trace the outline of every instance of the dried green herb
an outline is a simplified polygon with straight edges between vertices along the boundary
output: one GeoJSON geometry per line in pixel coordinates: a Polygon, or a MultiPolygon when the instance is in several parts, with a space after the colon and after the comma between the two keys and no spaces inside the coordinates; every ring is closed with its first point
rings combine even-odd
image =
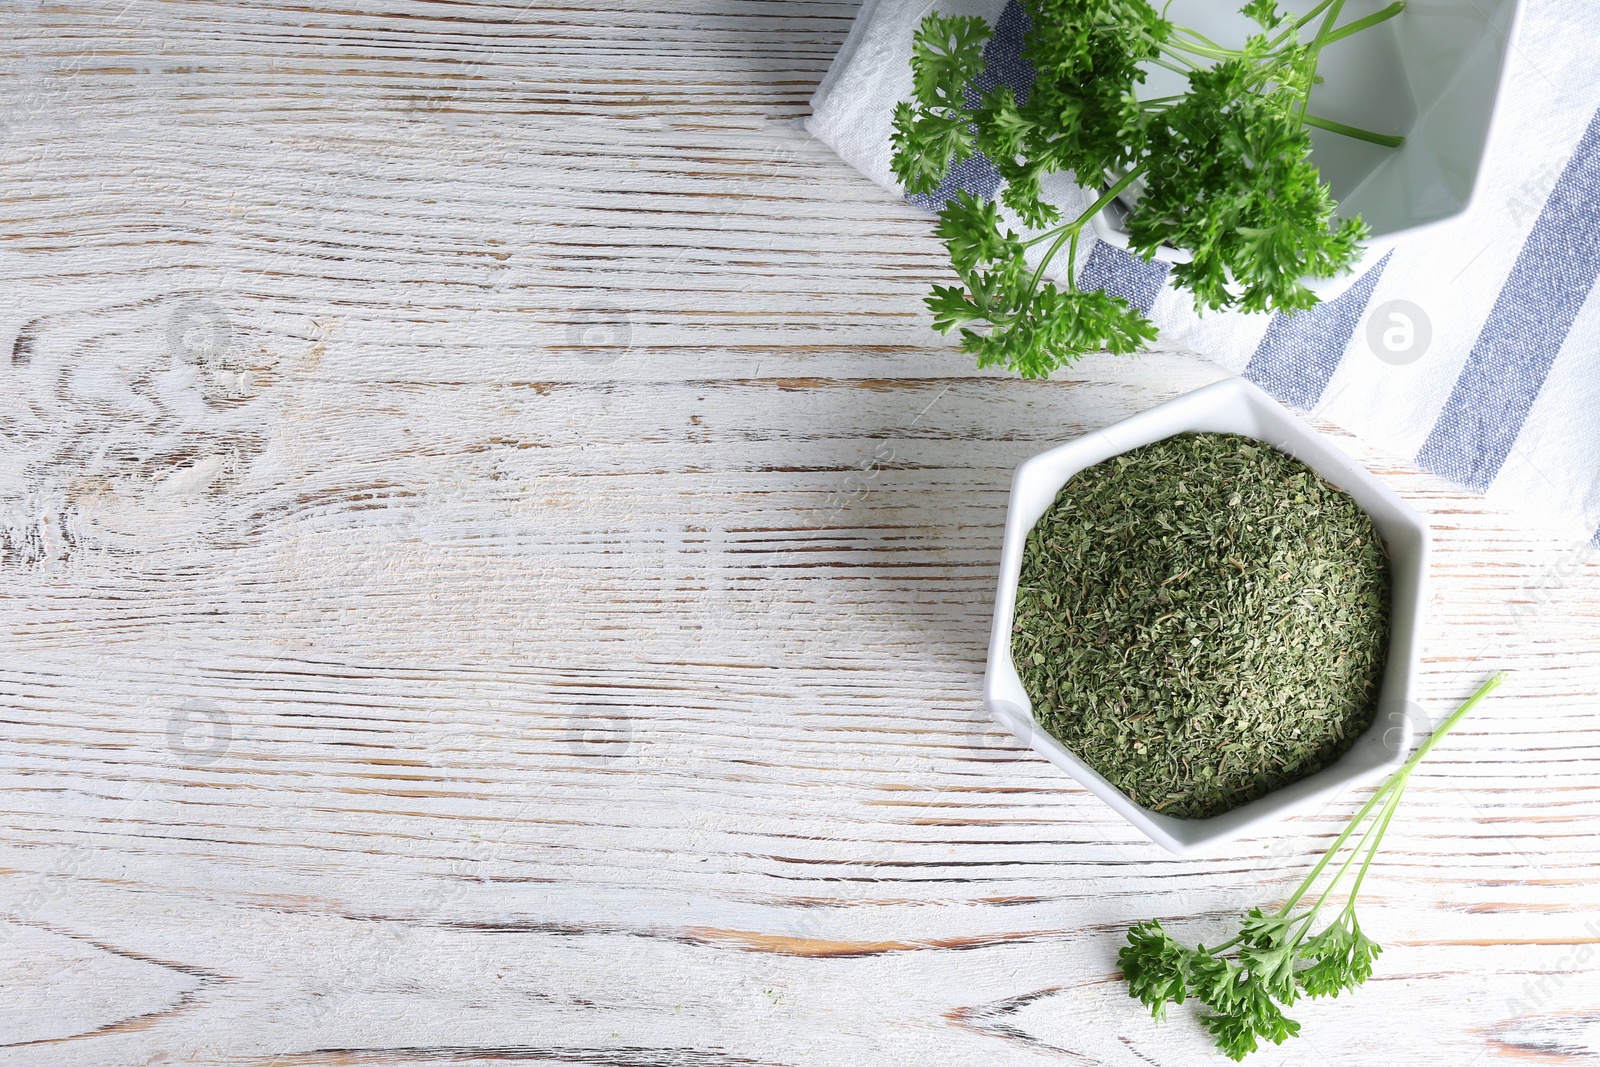
{"type": "Polygon", "coordinates": [[[1387,646],[1390,580],[1386,550],[1370,519],[1354,500],[1299,461],[1265,444],[1234,434],[1182,434],[1121,454],[1073,476],[1031,532],[1024,551],[1012,639],[1013,657],[1040,725],[1142,807],[1186,819],[1214,816],[1323,768],[1343,754],[1374,719],[1387,646]]]}

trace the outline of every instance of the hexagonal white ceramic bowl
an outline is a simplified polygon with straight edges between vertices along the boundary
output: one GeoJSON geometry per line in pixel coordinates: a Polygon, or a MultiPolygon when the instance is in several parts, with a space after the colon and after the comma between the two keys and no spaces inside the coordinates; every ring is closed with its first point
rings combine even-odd
{"type": "Polygon", "coordinates": [[[1245,379],[1229,378],[1030,458],[1018,467],[1012,485],[984,689],[985,705],[995,720],[1012,731],[1019,741],[1062,769],[1160,845],[1179,855],[1199,854],[1242,835],[1255,833],[1287,815],[1325,803],[1348,786],[1381,779],[1404,762],[1413,736],[1411,693],[1419,648],[1429,549],[1429,529],[1423,517],[1323,436],[1245,379]],[[1242,434],[1271,445],[1306,463],[1326,480],[1349,493],[1370,516],[1390,552],[1392,581],[1390,645],[1377,713],[1370,729],[1333,765],[1226,813],[1205,819],[1181,819],[1153,812],[1136,804],[1035,723],[1030,702],[1011,659],[1010,638],[1025,537],[1075,473],[1123,452],[1188,430],[1242,434]]]}

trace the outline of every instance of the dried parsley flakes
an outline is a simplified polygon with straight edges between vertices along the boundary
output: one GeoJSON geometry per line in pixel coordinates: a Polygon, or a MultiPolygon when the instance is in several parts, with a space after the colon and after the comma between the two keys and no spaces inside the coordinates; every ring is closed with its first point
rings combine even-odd
{"type": "Polygon", "coordinates": [[[1023,557],[1012,639],[1012,654],[1040,725],[1137,803],[1157,812],[1190,819],[1217,815],[1324,767],[1344,753],[1373,720],[1385,662],[1390,594],[1388,559],[1382,540],[1359,505],[1304,464],[1269,446],[1238,434],[1196,433],[1171,437],[1109,459],[1072,477],[1029,535],[1023,557]]]}

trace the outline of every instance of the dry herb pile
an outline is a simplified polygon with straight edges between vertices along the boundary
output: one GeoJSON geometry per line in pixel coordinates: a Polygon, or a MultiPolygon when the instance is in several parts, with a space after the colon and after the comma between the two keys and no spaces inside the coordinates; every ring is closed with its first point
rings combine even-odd
{"type": "Polygon", "coordinates": [[[1369,518],[1351,498],[1290,456],[1239,434],[1182,434],[1125,453],[1074,475],[1030,533],[1024,553],[1012,640],[1013,655],[1039,724],[1142,807],[1188,819],[1214,816],[1323,768],[1344,753],[1372,721],[1386,659],[1390,583],[1386,551],[1369,518]]]}

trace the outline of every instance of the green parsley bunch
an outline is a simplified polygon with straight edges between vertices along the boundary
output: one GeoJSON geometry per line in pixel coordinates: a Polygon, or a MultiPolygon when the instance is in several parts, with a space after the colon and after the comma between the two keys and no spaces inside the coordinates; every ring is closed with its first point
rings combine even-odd
{"type": "Polygon", "coordinates": [[[1310,997],[1334,996],[1360,985],[1370,976],[1381,946],[1364,935],[1355,916],[1355,901],[1413,770],[1432,749],[1477,703],[1500,685],[1505,675],[1498,672],[1435,730],[1412,757],[1366,802],[1283,906],[1269,913],[1258,907],[1247,912],[1237,937],[1216,946],[1188,948],[1175,940],[1156,919],[1132,926],[1118,956],[1130,994],[1150,1008],[1153,1018],[1163,1019],[1168,1003],[1182,1004],[1190,996],[1208,1008],[1202,1020],[1221,1051],[1236,1061],[1257,1049],[1260,1038],[1276,1044],[1299,1033],[1299,1023],[1282,1013],[1303,994],[1310,997]],[[1359,827],[1367,829],[1312,906],[1295,915],[1295,909],[1359,827]],[[1313,934],[1314,923],[1358,858],[1362,860],[1341,908],[1322,929],[1313,934]]]}
{"type": "Polygon", "coordinates": [[[1132,188],[1138,195],[1127,221],[1131,248],[1148,260],[1164,245],[1185,250],[1192,258],[1173,267],[1174,282],[1193,293],[1197,310],[1295,311],[1317,303],[1303,278],[1329,278],[1349,270],[1368,231],[1359,219],[1334,220],[1335,202],[1310,159],[1310,126],[1390,146],[1402,141],[1306,113],[1321,48],[1400,13],[1405,1],[1337,28],[1344,0],[1325,0],[1292,21],[1272,0],[1250,0],[1242,10],[1261,30],[1233,50],[1169,21],[1145,0],[1023,0],[1033,25],[1023,53],[1037,74],[1024,102],[1003,84],[980,94],[969,87],[984,68],[983,49],[991,30],[982,18],[927,15],[912,45],[913,98],[895,107],[892,169],[909,193],[931,193],[955,165],[981,152],[994,162],[1004,183],[998,200],[1039,235],[1025,241],[1002,224],[996,207],[964,192],[947,202],[938,225],[960,285],[934,287],[926,301],[942,334],[959,328],[962,346],[981,366],[1002,365],[1037,379],[1091,351],[1135,353],[1157,336],[1152,322],[1123,298],[1077,288],[1074,266],[1081,229],[1097,212],[1132,188]],[[1095,203],[1070,221],[1040,194],[1043,176],[1070,171],[1086,187],[1107,186],[1095,203]],[[1136,91],[1152,64],[1184,73],[1190,87],[1185,95],[1141,100],[1136,91]],[[1068,256],[1066,287],[1042,279],[1047,266],[1064,248],[1068,256]],[[1025,252],[1044,244],[1037,266],[1028,268],[1025,252]]]}

